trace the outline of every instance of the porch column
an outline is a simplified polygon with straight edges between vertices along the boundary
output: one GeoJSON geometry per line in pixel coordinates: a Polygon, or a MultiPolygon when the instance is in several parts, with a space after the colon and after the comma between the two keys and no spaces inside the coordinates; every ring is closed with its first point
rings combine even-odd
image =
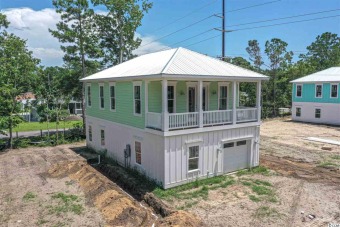
{"type": "Polygon", "coordinates": [[[145,81],[145,102],[144,100],[145,104],[145,127],[149,126],[148,125],[148,87],[149,81],[145,81]]]}
{"type": "Polygon", "coordinates": [[[256,99],[257,115],[257,121],[260,122],[261,122],[261,107],[262,109],[261,104],[261,81],[258,81],[257,84],[257,92],[256,99]]]}
{"type": "Polygon", "coordinates": [[[168,100],[167,93],[168,81],[165,79],[163,79],[162,82],[162,109],[163,123],[162,128],[164,132],[168,131],[169,129],[169,122],[168,105],[168,100]]]}
{"type": "Polygon", "coordinates": [[[232,119],[233,124],[235,125],[237,121],[236,117],[237,115],[237,111],[236,113],[237,109],[236,105],[237,103],[237,82],[235,81],[233,81],[232,84],[233,97],[231,98],[233,98],[233,102],[231,103],[233,103],[232,116],[233,116],[232,119]]]}
{"type": "Polygon", "coordinates": [[[198,81],[198,88],[199,92],[198,97],[198,107],[199,117],[198,121],[200,129],[201,128],[203,128],[203,107],[202,109],[203,103],[203,81],[198,81]]]}

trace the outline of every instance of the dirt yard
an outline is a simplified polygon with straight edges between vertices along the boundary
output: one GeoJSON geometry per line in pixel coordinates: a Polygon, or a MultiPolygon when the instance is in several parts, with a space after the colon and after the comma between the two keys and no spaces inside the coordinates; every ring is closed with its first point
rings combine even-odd
{"type": "Polygon", "coordinates": [[[340,223],[340,146],[319,143],[305,140],[306,137],[315,137],[331,139],[340,141],[340,128],[327,126],[298,123],[292,122],[287,119],[274,119],[276,120],[265,121],[261,127],[261,166],[266,167],[259,171],[251,172],[245,171],[228,176],[220,182],[216,181],[196,189],[178,192],[164,196],[163,200],[169,205],[192,212],[202,218],[207,226],[293,226],[326,226],[330,223],[340,223]]]}
{"type": "Polygon", "coordinates": [[[83,154],[84,143],[42,148],[31,148],[12,150],[0,153],[0,226],[49,226],[53,227],[70,226],[104,226],[108,227],[119,226],[129,227],[142,226],[158,226],[162,227],[179,226],[201,226],[201,220],[194,215],[184,211],[171,210],[166,217],[156,214],[143,200],[139,201],[128,194],[115,183],[87,163],[81,155],[93,158],[94,154],[90,153],[83,154]]]}

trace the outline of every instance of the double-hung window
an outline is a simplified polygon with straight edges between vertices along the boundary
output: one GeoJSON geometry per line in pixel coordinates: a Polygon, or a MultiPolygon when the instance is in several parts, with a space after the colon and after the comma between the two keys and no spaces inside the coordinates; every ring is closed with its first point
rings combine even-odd
{"type": "Polygon", "coordinates": [[[100,131],[101,145],[101,146],[105,146],[105,132],[102,128],[100,131]]]}
{"type": "Polygon", "coordinates": [[[316,110],[315,108],[315,118],[321,118],[321,109],[317,108],[316,110]]]}
{"type": "Polygon", "coordinates": [[[87,106],[89,106],[90,107],[92,102],[91,97],[91,84],[88,84],[87,87],[87,106]]]}
{"type": "Polygon", "coordinates": [[[301,107],[296,107],[296,117],[300,117],[301,115],[301,107]]]}
{"type": "Polygon", "coordinates": [[[110,109],[114,111],[115,109],[116,111],[116,101],[115,90],[115,86],[114,84],[110,84],[110,109]]]}
{"type": "Polygon", "coordinates": [[[338,96],[338,84],[331,84],[331,98],[337,98],[338,96]]]}
{"type": "Polygon", "coordinates": [[[137,82],[134,86],[134,114],[136,115],[140,115],[141,113],[141,85],[139,82],[137,85],[137,82]]]}
{"type": "Polygon", "coordinates": [[[175,87],[173,86],[168,86],[167,90],[168,102],[168,112],[170,113],[174,113],[175,111],[175,87]]]}
{"type": "Polygon", "coordinates": [[[228,87],[224,85],[220,86],[219,87],[219,110],[227,110],[227,99],[228,87]]]}
{"type": "Polygon", "coordinates": [[[322,85],[321,84],[317,84],[315,87],[315,92],[316,90],[315,97],[318,98],[322,98],[322,85]]]}
{"type": "Polygon", "coordinates": [[[104,109],[105,105],[104,107],[105,104],[104,103],[104,85],[99,85],[99,96],[100,108],[103,109],[104,109]]]}
{"type": "Polygon", "coordinates": [[[302,85],[296,85],[296,97],[302,97],[302,85]]]}
{"type": "Polygon", "coordinates": [[[141,151],[142,153],[141,148],[141,142],[135,141],[135,149],[136,159],[136,163],[141,165],[141,158],[142,160],[141,151]]]}
{"type": "Polygon", "coordinates": [[[196,146],[190,146],[189,149],[188,168],[188,171],[196,170],[199,169],[199,147],[198,145],[196,146]]]}
{"type": "Polygon", "coordinates": [[[88,129],[89,141],[92,141],[92,126],[90,125],[89,124],[88,129]]]}

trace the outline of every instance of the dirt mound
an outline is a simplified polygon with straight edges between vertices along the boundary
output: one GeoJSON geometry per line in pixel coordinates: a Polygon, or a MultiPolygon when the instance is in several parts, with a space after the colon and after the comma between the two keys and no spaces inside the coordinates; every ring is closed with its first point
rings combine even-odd
{"type": "Polygon", "coordinates": [[[204,224],[198,218],[198,217],[193,214],[183,211],[176,211],[163,219],[159,220],[156,226],[165,227],[170,227],[168,226],[177,227],[195,227],[204,226],[204,224]]]}
{"type": "Polygon", "coordinates": [[[108,226],[152,226],[156,220],[156,216],[152,214],[152,210],[143,206],[129,196],[116,185],[89,165],[82,161],[68,162],[59,163],[50,168],[48,172],[50,177],[62,177],[69,176],[72,180],[77,181],[84,192],[89,203],[94,204],[101,212],[105,219],[108,226]]]}
{"type": "Polygon", "coordinates": [[[261,165],[265,166],[285,176],[292,176],[296,178],[307,180],[309,182],[324,183],[332,185],[340,185],[340,173],[339,169],[334,169],[336,168],[329,169],[315,166],[314,164],[304,161],[300,159],[295,160],[289,157],[280,157],[268,155],[261,155],[261,165]]]}

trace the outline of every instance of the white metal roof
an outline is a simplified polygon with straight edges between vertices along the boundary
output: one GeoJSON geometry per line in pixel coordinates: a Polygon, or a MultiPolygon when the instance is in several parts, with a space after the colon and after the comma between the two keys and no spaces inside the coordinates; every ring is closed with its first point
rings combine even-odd
{"type": "Polygon", "coordinates": [[[120,64],[104,70],[82,79],[82,81],[97,80],[114,79],[130,77],[150,77],[154,76],[158,77],[187,76],[200,76],[207,77],[211,76],[220,77],[234,77],[242,79],[249,79],[266,80],[268,77],[264,75],[251,71],[217,59],[180,47],[181,48],[172,49],[153,53],[140,56],[120,64]]]}
{"type": "Polygon", "coordinates": [[[340,82],[340,67],[332,67],[327,69],[314,73],[301,78],[291,81],[292,83],[309,82],[340,82]]]}

